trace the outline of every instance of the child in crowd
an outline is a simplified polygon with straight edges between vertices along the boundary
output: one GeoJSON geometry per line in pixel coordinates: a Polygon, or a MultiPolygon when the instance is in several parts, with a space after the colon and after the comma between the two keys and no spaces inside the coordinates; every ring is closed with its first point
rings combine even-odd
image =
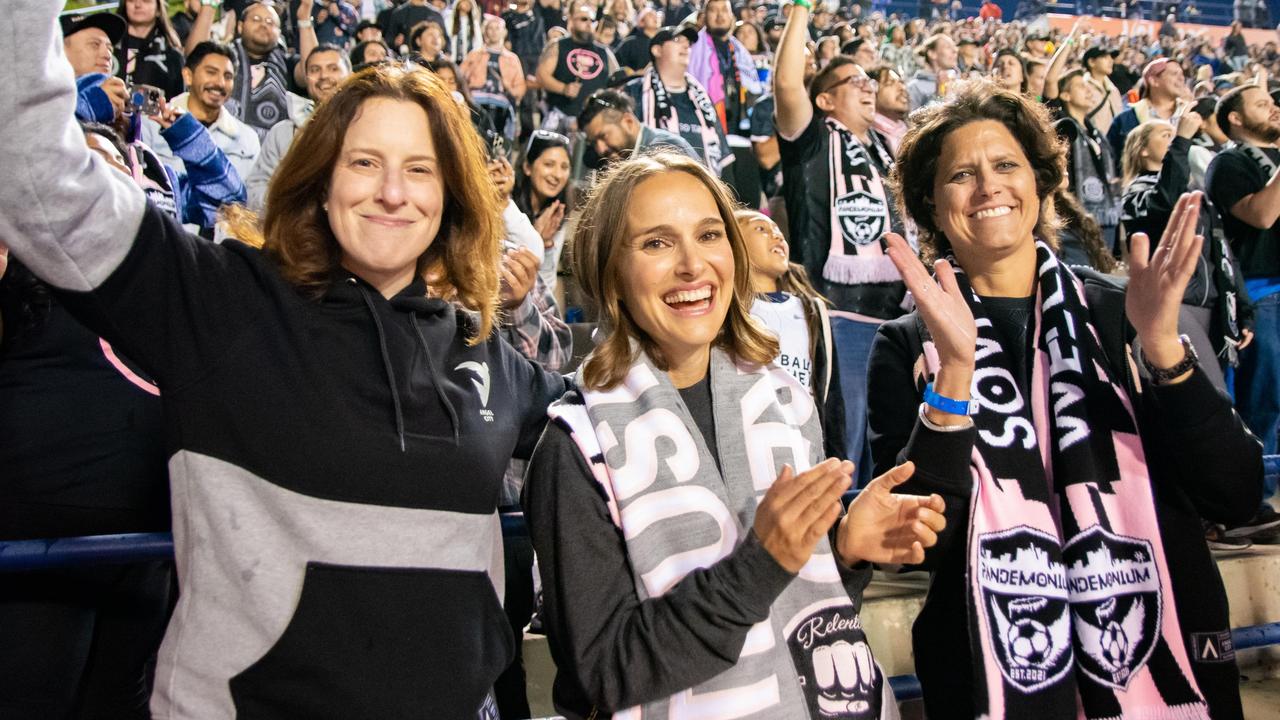
{"type": "Polygon", "coordinates": [[[789,246],[778,225],[769,217],[758,211],[743,208],[735,212],[735,219],[745,239],[751,264],[752,288],[757,294],[750,313],[778,337],[780,346],[777,363],[810,390],[822,421],[825,451],[828,457],[847,457],[844,445],[844,412],[838,367],[833,356],[831,325],[827,309],[828,303],[812,285],[803,266],[789,261],[789,246]]]}

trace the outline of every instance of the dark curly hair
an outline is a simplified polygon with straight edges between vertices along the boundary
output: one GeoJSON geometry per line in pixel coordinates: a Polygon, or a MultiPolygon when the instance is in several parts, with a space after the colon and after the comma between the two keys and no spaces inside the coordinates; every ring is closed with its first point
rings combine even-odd
{"type": "Polygon", "coordinates": [[[901,143],[897,160],[890,176],[890,182],[903,216],[911,218],[917,225],[922,258],[927,262],[949,254],[950,242],[936,225],[933,215],[933,196],[934,180],[945,143],[952,132],[972,122],[991,120],[1005,125],[1023,150],[1035,175],[1037,197],[1041,200],[1040,216],[1035,229],[1036,236],[1051,242],[1056,237],[1057,221],[1052,202],[1046,201],[1062,182],[1066,147],[1054,131],[1045,107],[1020,94],[1002,90],[988,79],[977,79],[958,84],[954,93],[947,101],[926,106],[910,114],[910,127],[901,143]]]}

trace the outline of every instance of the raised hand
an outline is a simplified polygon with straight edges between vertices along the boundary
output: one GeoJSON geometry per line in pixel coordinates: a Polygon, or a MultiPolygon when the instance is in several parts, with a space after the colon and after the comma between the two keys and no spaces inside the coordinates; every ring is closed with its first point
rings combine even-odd
{"type": "Polygon", "coordinates": [[[852,462],[830,458],[797,475],[790,466],[785,467],[758,505],[753,528],[765,549],[788,572],[797,573],[808,561],[819,540],[827,533],[841,513],[840,497],[850,486],[854,467],[852,462]]]}
{"type": "Polygon", "coordinates": [[[892,489],[909,479],[914,472],[914,463],[907,462],[878,477],[859,493],[851,505],[837,532],[837,555],[846,566],[859,562],[916,564],[924,560],[924,549],[937,543],[937,535],[945,526],[945,503],[938,494],[926,496],[894,494],[892,489]]]}
{"type": "Polygon", "coordinates": [[[1129,281],[1126,297],[1126,315],[1138,334],[1144,356],[1154,367],[1165,368],[1174,366],[1183,358],[1185,351],[1178,338],[1178,315],[1185,289],[1196,267],[1204,237],[1195,234],[1202,200],[1202,192],[1184,193],[1177,203],[1154,254],[1149,252],[1149,238],[1140,232],[1131,236],[1129,281]]]}
{"type": "Polygon", "coordinates": [[[542,237],[545,250],[554,247],[554,239],[562,224],[565,213],[565,207],[563,202],[556,200],[543,209],[533,223],[534,227],[542,237]]]}
{"type": "Polygon", "coordinates": [[[508,310],[518,307],[535,285],[540,259],[525,247],[520,247],[504,254],[500,266],[500,301],[503,308],[508,310]]]}
{"type": "Polygon", "coordinates": [[[940,363],[944,367],[964,368],[971,372],[974,364],[977,332],[972,312],[956,281],[954,269],[944,260],[935,261],[934,267],[937,280],[931,277],[915,253],[900,235],[889,233],[885,237],[888,244],[888,253],[912,294],[919,313],[926,325],[938,350],[940,363]]]}

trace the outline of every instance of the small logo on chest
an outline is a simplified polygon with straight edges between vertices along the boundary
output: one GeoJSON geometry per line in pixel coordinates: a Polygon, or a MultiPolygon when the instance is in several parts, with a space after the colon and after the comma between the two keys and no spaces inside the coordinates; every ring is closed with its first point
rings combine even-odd
{"type": "Polygon", "coordinates": [[[487,408],[490,391],[490,375],[487,363],[482,361],[464,361],[453,369],[468,372],[478,394],[482,407],[479,415],[487,422],[494,422],[494,413],[487,408]]]}

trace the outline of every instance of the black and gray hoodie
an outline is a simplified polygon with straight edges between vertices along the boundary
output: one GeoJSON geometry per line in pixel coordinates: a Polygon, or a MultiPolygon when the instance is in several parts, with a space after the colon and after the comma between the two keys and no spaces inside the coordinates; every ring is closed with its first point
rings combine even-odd
{"type": "Polygon", "coordinates": [[[159,654],[152,708],[155,718],[310,718],[475,717],[493,681],[510,661],[513,643],[502,609],[503,559],[497,500],[504,469],[511,455],[528,456],[543,426],[547,404],[566,390],[564,380],[538,369],[497,338],[469,347],[469,316],[440,301],[426,299],[420,282],[388,300],[356,277],[337,277],[319,302],[303,298],[259,251],[236,242],[214,245],[196,240],[146,200],[142,190],[88,151],[73,118],[74,85],[55,24],[59,0],[17,0],[0,12],[0,62],[31,70],[0,75],[0,163],[8,179],[0,189],[0,236],[32,271],[58,290],[58,298],[79,320],[137,362],[162,387],[180,598],[159,654]]]}

